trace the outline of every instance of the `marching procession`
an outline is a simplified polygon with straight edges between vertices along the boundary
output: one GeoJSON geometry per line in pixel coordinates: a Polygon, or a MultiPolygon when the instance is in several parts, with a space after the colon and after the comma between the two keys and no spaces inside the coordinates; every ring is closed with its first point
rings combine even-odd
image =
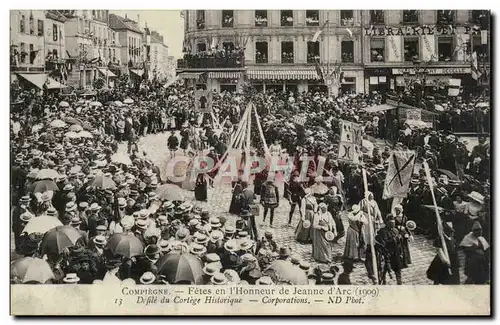
{"type": "MultiPolygon", "coordinates": [[[[89,94],[66,96],[44,90],[12,92],[11,121],[11,200],[13,241],[10,283],[61,283],[210,284],[215,285],[236,284],[358,284],[349,277],[353,269],[366,268],[366,276],[374,284],[386,284],[394,273],[397,285],[403,283],[406,270],[412,268],[412,248],[415,236],[424,236],[435,242],[435,256],[423,277],[435,284],[484,284],[490,282],[490,148],[488,139],[481,134],[477,145],[471,150],[452,133],[452,122],[443,128],[415,127],[382,110],[373,112],[366,109],[382,104],[382,96],[375,92],[368,95],[342,93],[336,98],[320,92],[289,93],[256,91],[249,86],[239,93],[212,93],[211,113],[201,113],[195,109],[195,90],[177,82],[167,87],[155,80],[134,88],[119,86],[89,94]],[[294,228],[294,240],[309,250],[310,259],[299,258],[275,233],[281,227],[294,228]],[[179,156],[187,157],[182,181],[173,180],[164,166],[179,156]],[[155,157],[156,148],[141,147],[141,139],[153,134],[163,137],[166,156],[155,157]],[[224,203],[226,211],[215,214],[211,207],[218,200],[217,193],[225,185],[230,186],[231,200],[224,203]],[[221,185],[220,174],[225,171],[224,164],[231,159],[240,161],[228,184],[221,185]],[[287,222],[280,224],[275,220],[279,205],[288,210],[287,222]],[[214,163],[199,163],[198,156],[203,156],[214,163]],[[262,157],[264,164],[258,168],[255,157],[262,157]],[[342,256],[334,254],[334,248],[341,246],[342,256]],[[257,119],[251,123],[252,111],[257,119]]],[[[443,102],[446,116],[467,111],[489,114],[488,97],[443,102]]],[[[179,168],[172,167],[177,177],[179,168]]]]}

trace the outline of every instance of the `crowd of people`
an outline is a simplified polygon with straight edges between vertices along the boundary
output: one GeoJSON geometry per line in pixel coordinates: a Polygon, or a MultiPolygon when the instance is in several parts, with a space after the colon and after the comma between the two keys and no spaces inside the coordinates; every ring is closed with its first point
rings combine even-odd
{"type": "MultiPolygon", "coordinates": [[[[213,116],[193,111],[194,90],[178,84],[165,88],[157,84],[142,84],[139,89],[124,87],[103,91],[90,98],[64,97],[56,93],[19,92],[11,113],[11,144],[12,228],[18,259],[11,263],[12,283],[98,283],[102,281],[131,281],[144,284],[309,284],[350,284],[349,275],[357,262],[364,261],[369,278],[375,283],[386,283],[386,275],[395,273],[398,285],[402,283],[402,270],[411,266],[410,246],[415,232],[425,232],[437,239],[433,208],[423,215],[421,207],[434,204],[423,171],[416,171],[407,198],[398,202],[382,199],[382,193],[389,156],[392,150],[412,149],[431,166],[436,183],[435,194],[441,208],[450,261],[443,261],[437,256],[427,276],[436,283],[458,283],[458,250],[465,251],[467,283],[486,283],[489,279],[489,144],[482,140],[469,155],[455,136],[444,131],[406,127],[387,112],[368,113],[364,108],[380,104],[383,99],[378,94],[338,96],[335,100],[322,93],[258,93],[248,86],[242,93],[213,93],[213,116]],[[207,201],[207,189],[218,170],[200,174],[191,185],[196,201],[184,200],[179,188],[165,177],[159,167],[136,146],[140,136],[166,131],[165,144],[173,154],[180,151],[192,157],[203,150],[216,161],[225,153],[249,100],[253,102],[261,121],[264,137],[273,155],[295,157],[295,165],[282,196],[275,181],[268,180],[266,168],[250,180],[234,179],[229,215],[215,215],[198,201],[207,201]],[[340,119],[363,124],[366,144],[375,138],[386,139],[388,134],[399,135],[393,148],[364,147],[359,163],[346,163],[337,158],[340,119]],[[269,225],[275,228],[274,211],[285,199],[290,205],[288,225],[295,227],[296,241],[312,244],[312,256],[317,266],[301,260],[269,230],[259,235],[255,220],[263,206],[264,223],[269,216],[269,225]],[[332,249],[345,236],[343,265],[335,265],[332,249]],[[306,179],[301,179],[299,157],[305,155],[314,156],[316,160],[309,165],[306,179]],[[327,158],[323,175],[315,174],[319,156],[327,158]],[[370,195],[364,192],[362,167],[367,171],[370,195]],[[376,254],[379,279],[375,278],[371,255],[376,254]],[[29,267],[39,267],[38,278],[30,278],[29,267]],[[128,142],[128,153],[118,152],[119,143],[128,142]],[[294,121],[295,116],[306,116],[304,126],[294,121]],[[368,211],[372,219],[375,238],[371,238],[368,211]],[[452,275],[442,271],[449,264],[452,275]],[[334,176],[330,182],[323,181],[324,176],[334,176]],[[343,223],[344,212],[347,216],[347,228],[343,223]],[[374,239],[375,252],[369,248],[374,239]],[[175,132],[180,132],[180,142],[175,132]]],[[[252,154],[264,155],[261,137],[252,131],[252,154]]]]}
{"type": "Polygon", "coordinates": [[[185,67],[190,68],[210,68],[223,67],[230,68],[243,67],[244,61],[244,49],[238,47],[230,48],[220,48],[216,47],[218,48],[210,49],[207,51],[198,51],[196,54],[186,53],[183,58],[183,63],[185,67]]]}

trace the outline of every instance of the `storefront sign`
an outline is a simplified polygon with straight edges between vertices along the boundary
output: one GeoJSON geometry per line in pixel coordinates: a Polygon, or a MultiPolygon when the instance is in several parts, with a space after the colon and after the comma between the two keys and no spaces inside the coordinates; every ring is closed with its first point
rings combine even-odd
{"type": "MultiPolygon", "coordinates": [[[[457,27],[450,25],[423,25],[421,26],[410,26],[394,27],[390,26],[378,27],[372,27],[364,28],[365,32],[365,36],[410,36],[433,35],[453,35],[457,33],[457,27]]],[[[463,34],[470,34],[475,35],[481,33],[479,26],[463,26],[463,34]]]]}
{"type": "Polygon", "coordinates": [[[406,112],[406,116],[407,120],[413,120],[420,121],[421,119],[421,110],[419,109],[407,109],[406,112]]]}
{"type": "MultiPolygon", "coordinates": [[[[470,74],[471,72],[471,68],[467,67],[468,68],[426,68],[426,73],[430,75],[445,75],[466,74],[470,74]]],[[[392,74],[397,75],[409,74],[412,75],[416,74],[415,69],[411,68],[395,68],[393,69],[392,70],[392,74]]]]}
{"type": "Polygon", "coordinates": [[[392,74],[392,70],[388,68],[369,68],[365,69],[365,75],[370,75],[374,76],[378,75],[385,76],[392,74]]]}

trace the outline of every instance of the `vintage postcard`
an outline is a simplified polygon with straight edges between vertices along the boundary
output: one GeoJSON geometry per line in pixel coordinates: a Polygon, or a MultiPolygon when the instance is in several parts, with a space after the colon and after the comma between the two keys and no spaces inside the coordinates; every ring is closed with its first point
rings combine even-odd
{"type": "Polygon", "coordinates": [[[25,10],[10,10],[10,63],[11,315],[464,315],[487,316],[491,314],[491,110],[491,19],[489,10],[262,10],[25,10]]]}

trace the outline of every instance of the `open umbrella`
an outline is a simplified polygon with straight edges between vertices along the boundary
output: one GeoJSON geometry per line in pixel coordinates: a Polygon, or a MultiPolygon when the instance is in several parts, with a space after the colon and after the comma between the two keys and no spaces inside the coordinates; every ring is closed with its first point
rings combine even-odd
{"type": "Polygon", "coordinates": [[[23,257],[13,261],[10,268],[11,272],[11,277],[14,281],[14,283],[19,283],[36,282],[42,284],[50,280],[55,278],[53,273],[48,263],[44,260],[39,258],[27,257],[23,257]]]}
{"type": "Polygon", "coordinates": [[[135,256],[144,255],[144,246],[142,242],[132,233],[118,233],[111,236],[105,248],[106,249],[110,250],[113,255],[119,255],[130,258],[135,256]]]}
{"type": "Polygon", "coordinates": [[[116,184],[111,178],[101,174],[96,177],[90,186],[91,188],[110,189],[116,188],[116,184]]]}
{"type": "Polygon", "coordinates": [[[63,128],[67,126],[66,122],[63,121],[59,119],[55,119],[57,120],[52,121],[50,124],[51,127],[58,128],[63,128]]]}
{"type": "Polygon", "coordinates": [[[80,136],[78,133],[72,131],[68,131],[70,132],[65,133],[65,137],[72,139],[76,139],[81,137],[80,136]]]}
{"type": "Polygon", "coordinates": [[[52,253],[53,254],[60,254],[64,249],[68,247],[75,246],[77,242],[82,236],[80,232],[71,226],[59,226],[47,232],[43,238],[40,246],[42,254],[52,253]]]}
{"type": "Polygon", "coordinates": [[[38,174],[39,170],[40,169],[35,168],[31,170],[30,171],[26,177],[28,178],[35,179],[37,174],[38,174]]]}
{"type": "Polygon", "coordinates": [[[58,191],[59,189],[56,183],[52,180],[39,180],[41,181],[34,182],[31,187],[31,191],[34,193],[43,193],[47,191],[58,191]]]}
{"type": "Polygon", "coordinates": [[[59,219],[54,217],[45,215],[41,215],[30,220],[23,230],[24,233],[31,234],[35,233],[44,234],[48,231],[59,226],[64,226],[59,219]]]}
{"type": "Polygon", "coordinates": [[[77,124],[82,125],[82,121],[76,118],[72,117],[67,117],[63,119],[66,123],[71,124],[77,124]]]}
{"type": "Polygon", "coordinates": [[[188,253],[171,253],[161,257],[156,264],[158,271],[158,275],[163,275],[170,284],[176,284],[182,282],[189,282],[195,284],[203,284],[203,279],[202,262],[195,255],[188,253]]]}
{"type": "Polygon", "coordinates": [[[130,158],[127,154],[123,153],[117,153],[111,156],[111,161],[117,163],[127,165],[131,165],[132,163],[131,159],[130,158]]]}
{"type": "Polygon", "coordinates": [[[179,186],[172,184],[163,184],[156,189],[156,193],[160,199],[171,201],[183,201],[184,199],[183,191],[179,186]]]}
{"type": "Polygon", "coordinates": [[[123,102],[123,103],[128,104],[133,104],[134,102],[134,100],[130,98],[126,98],[123,102]]]}
{"type": "Polygon", "coordinates": [[[83,130],[83,127],[82,126],[78,124],[73,124],[75,125],[71,125],[69,128],[69,131],[78,132],[83,130]]]}
{"type": "Polygon", "coordinates": [[[90,106],[93,107],[101,107],[103,106],[101,102],[95,101],[91,102],[90,101],[90,106]]]}
{"type": "Polygon", "coordinates": [[[68,102],[64,101],[62,101],[59,103],[59,107],[61,107],[66,108],[70,106],[68,102]]]}
{"type": "Polygon", "coordinates": [[[93,135],[88,131],[84,131],[86,130],[78,132],[78,134],[80,137],[81,138],[93,138],[93,135]]]}
{"type": "Polygon", "coordinates": [[[36,178],[36,179],[40,180],[49,179],[57,179],[60,175],[56,170],[52,169],[42,169],[37,173],[36,178]]]}
{"type": "Polygon", "coordinates": [[[437,170],[440,174],[444,174],[445,175],[450,179],[455,180],[459,180],[458,176],[451,172],[451,171],[444,169],[437,169],[437,170]]]}
{"type": "Polygon", "coordinates": [[[283,260],[276,260],[265,270],[264,270],[263,274],[271,277],[276,284],[285,284],[300,285],[304,285],[308,284],[308,279],[304,271],[297,266],[293,265],[291,262],[283,260]]]}

